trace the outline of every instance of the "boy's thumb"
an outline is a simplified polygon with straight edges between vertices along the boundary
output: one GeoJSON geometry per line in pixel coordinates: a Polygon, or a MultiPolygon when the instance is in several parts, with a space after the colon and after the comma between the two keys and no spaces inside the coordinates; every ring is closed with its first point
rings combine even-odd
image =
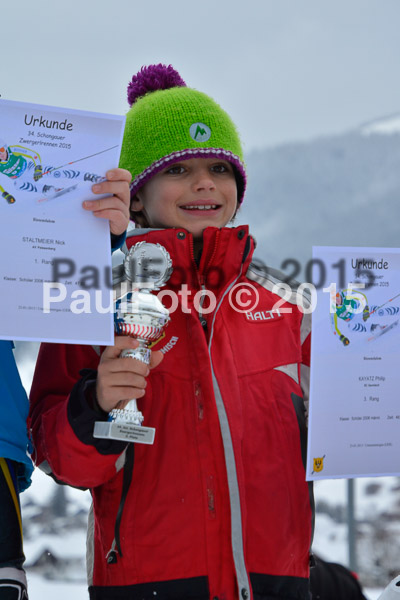
{"type": "Polygon", "coordinates": [[[163,353],[160,351],[152,351],[151,354],[150,365],[149,365],[151,370],[152,369],[156,367],[160,364],[164,357],[163,353]]]}

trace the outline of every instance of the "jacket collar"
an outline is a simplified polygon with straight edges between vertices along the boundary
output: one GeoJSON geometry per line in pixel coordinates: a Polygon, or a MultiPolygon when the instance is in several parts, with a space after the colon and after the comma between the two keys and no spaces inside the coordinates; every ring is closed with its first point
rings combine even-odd
{"type": "Polygon", "coordinates": [[[191,289],[204,286],[217,292],[221,290],[241,272],[246,273],[249,264],[254,250],[254,241],[248,231],[248,226],[242,225],[235,228],[222,228],[208,227],[203,234],[203,248],[200,261],[197,265],[193,255],[193,236],[184,229],[136,229],[129,233],[126,240],[126,245],[122,248],[126,253],[136,242],[145,241],[154,244],[158,243],[165,247],[171,257],[173,271],[167,284],[168,288],[180,288],[184,283],[191,289]]]}

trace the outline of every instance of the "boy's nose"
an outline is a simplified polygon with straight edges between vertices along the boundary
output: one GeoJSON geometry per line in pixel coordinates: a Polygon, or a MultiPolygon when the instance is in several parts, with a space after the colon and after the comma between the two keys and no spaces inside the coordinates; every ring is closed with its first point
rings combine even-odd
{"type": "Polygon", "coordinates": [[[215,189],[215,183],[212,177],[208,171],[204,169],[204,171],[199,172],[195,175],[194,180],[194,186],[196,190],[203,190],[201,189],[208,190],[215,189]]]}

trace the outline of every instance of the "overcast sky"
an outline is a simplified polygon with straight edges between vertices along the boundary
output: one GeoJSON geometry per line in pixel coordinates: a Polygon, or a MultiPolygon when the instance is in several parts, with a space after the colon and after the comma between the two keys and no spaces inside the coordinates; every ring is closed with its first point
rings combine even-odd
{"type": "Polygon", "coordinates": [[[187,84],[210,94],[229,112],[237,124],[247,151],[254,149],[346,130],[372,119],[400,112],[400,0],[185,0],[70,0],[63,2],[56,0],[0,0],[1,49],[0,92],[2,98],[118,114],[126,113],[126,87],[131,77],[142,65],[157,62],[172,63],[180,72],[187,84]]]}

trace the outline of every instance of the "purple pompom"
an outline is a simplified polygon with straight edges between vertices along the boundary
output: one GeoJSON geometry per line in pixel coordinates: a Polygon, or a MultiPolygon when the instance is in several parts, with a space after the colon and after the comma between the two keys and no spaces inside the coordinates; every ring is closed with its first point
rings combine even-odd
{"type": "Polygon", "coordinates": [[[161,64],[156,65],[144,66],[132,79],[128,86],[128,102],[131,107],[137,99],[149,92],[154,91],[167,89],[175,87],[186,87],[185,83],[177,71],[170,65],[168,66],[161,64]]]}

